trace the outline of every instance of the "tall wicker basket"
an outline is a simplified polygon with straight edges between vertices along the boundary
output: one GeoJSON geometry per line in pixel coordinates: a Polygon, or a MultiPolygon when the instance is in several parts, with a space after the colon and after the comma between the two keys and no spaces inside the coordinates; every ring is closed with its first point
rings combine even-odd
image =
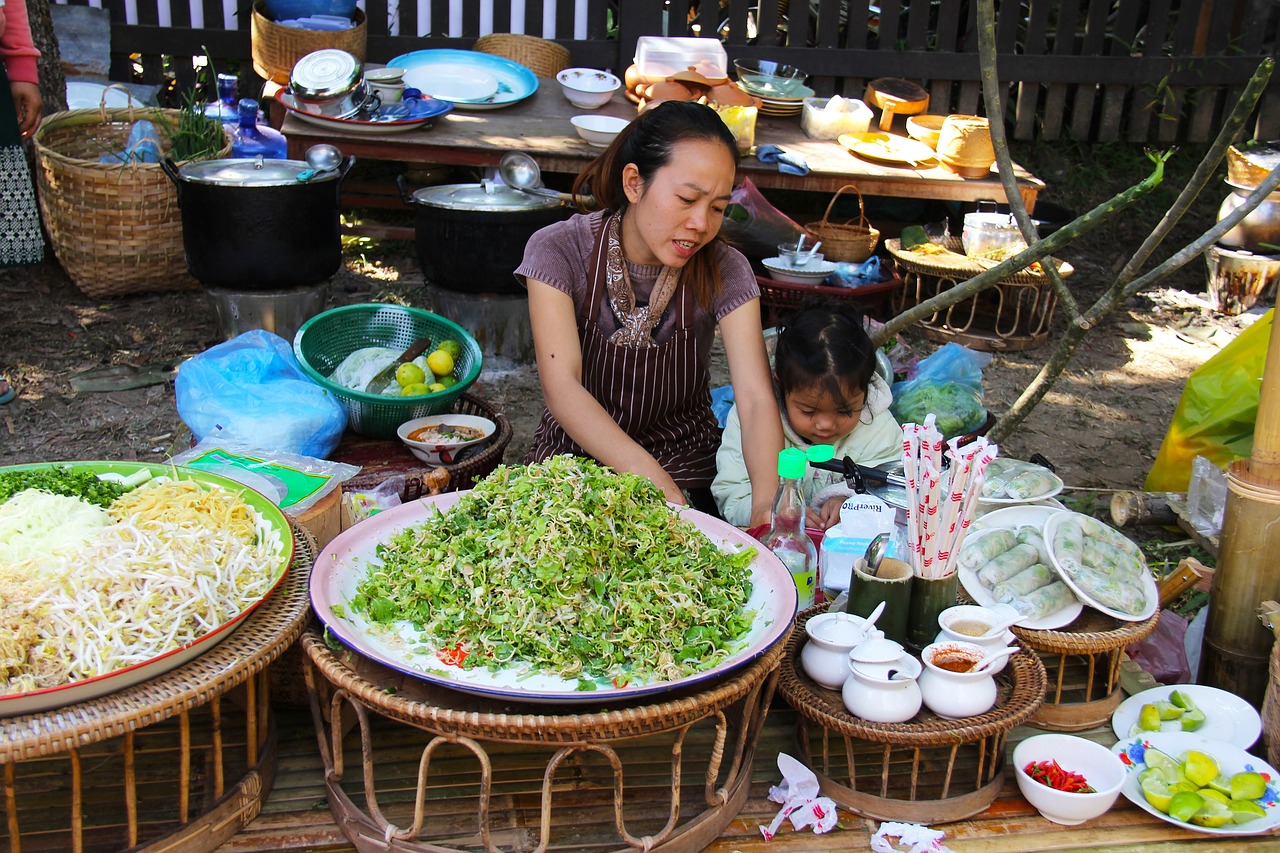
{"type": "Polygon", "coordinates": [[[263,78],[281,85],[288,84],[294,66],[301,58],[314,51],[325,49],[342,49],[353,55],[363,63],[366,57],[367,35],[366,17],[363,10],[357,9],[353,17],[355,26],[346,30],[328,31],[316,31],[282,26],[268,19],[265,4],[260,0],[253,3],[250,25],[251,55],[253,70],[263,78]]]}
{"type": "MultiPolygon", "coordinates": [[[[180,113],[174,109],[104,108],[62,111],[46,117],[34,137],[39,203],[54,253],[76,286],[89,297],[102,297],[196,288],[200,285],[188,272],[184,261],[183,228],[175,187],[158,164],[99,163],[100,155],[123,150],[136,120],[176,125],[180,113]]],[[[166,133],[156,141],[164,155],[171,149],[166,133]]],[[[223,132],[226,144],[217,156],[226,157],[231,151],[230,137],[223,132]]]]}
{"type": "Polygon", "coordinates": [[[821,220],[804,225],[805,229],[823,243],[822,252],[826,260],[855,263],[867,260],[878,246],[880,231],[872,226],[866,217],[864,199],[856,186],[850,184],[842,187],[834,194],[821,220]],[[857,222],[835,223],[830,222],[831,212],[841,195],[850,190],[858,196],[859,218],[857,222]]]}
{"type": "Polygon", "coordinates": [[[507,33],[492,33],[480,37],[473,46],[474,51],[505,57],[527,67],[539,78],[550,78],[571,65],[571,54],[567,48],[551,40],[523,34],[507,33]]]}

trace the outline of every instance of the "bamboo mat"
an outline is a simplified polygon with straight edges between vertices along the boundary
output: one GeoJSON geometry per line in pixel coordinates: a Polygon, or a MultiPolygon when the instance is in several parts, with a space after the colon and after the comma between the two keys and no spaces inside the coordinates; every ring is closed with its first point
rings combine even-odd
{"type": "MultiPolygon", "coordinates": [[[[991,807],[971,819],[934,827],[947,833],[944,842],[957,853],[1023,853],[1027,851],[1180,851],[1200,849],[1218,851],[1260,851],[1280,848],[1279,837],[1223,837],[1182,830],[1150,816],[1121,797],[1107,815],[1080,827],[1060,827],[1045,820],[1020,796],[1009,767],[1002,793],[991,807]]],[[[279,763],[275,786],[255,821],[219,849],[219,853],[257,853],[261,851],[311,851],[333,853],[355,851],[332,819],[326,804],[315,738],[308,713],[287,709],[279,715],[279,763]]],[[[772,842],[764,842],[758,827],[771,821],[779,806],[767,800],[768,787],[781,781],[775,762],[779,750],[794,754],[795,711],[777,701],[771,710],[757,749],[751,793],[742,811],[707,850],[716,853],[787,853],[864,850],[880,822],[842,811],[838,828],[824,835],[794,831],[787,822],[772,842]]],[[[613,831],[609,786],[598,787],[594,780],[600,768],[586,762],[558,774],[551,851],[606,851],[620,848],[613,831]]],[[[494,790],[494,840],[506,849],[528,850],[537,845],[537,794],[544,762],[540,756],[518,749],[495,748],[492,754],[508,780],[494,790]]],[[[646,818],[664,819],[670,779],[670,754],[666,745],[640,741],[621,752],[627,767],[626,792],[628,829],[643,831],[646,818]]],[[[440,780],[431,797],[430,842],[459,846],[475,835],[474,764],[459,753],[455,765],[432,772],[440,780]]],[[[387,740],[378,760],[379,774],[403,775],[409,794],[424,734],[387,723],[387,740]]],[[[681,809],[686,816],[700,810],[701,768],[686,766],[683,778],[694,788],[681,809]]],[[[1099,728],[1079,734],[1108,744],[1114,740],[1108,729],[1099,728]]],[[[1009,748],[1039,730],[1023,726],[1011,734],[1009,748]]],[[[390,813],[409,808],[383,802],[390,813]]],[[[706,735],[695,728],[689,738],[706,735]]]]}

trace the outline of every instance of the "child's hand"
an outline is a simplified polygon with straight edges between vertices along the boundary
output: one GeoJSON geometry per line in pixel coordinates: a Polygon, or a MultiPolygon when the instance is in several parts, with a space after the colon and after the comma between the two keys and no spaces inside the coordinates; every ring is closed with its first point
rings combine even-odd
{"type": "Polygon", "coordinates": [[[841,495],[828,500],[817,510],[810,508],[808,512],[808,525],[824,531],[838,523],[840,516],[840,510],[845,498],[841,495]]]}

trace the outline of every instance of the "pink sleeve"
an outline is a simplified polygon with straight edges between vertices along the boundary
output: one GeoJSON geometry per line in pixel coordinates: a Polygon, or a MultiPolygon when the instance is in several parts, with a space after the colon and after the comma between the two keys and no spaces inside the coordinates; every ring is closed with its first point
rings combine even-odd
{"type": "Polygon", "coordinates": [[[0,22],[3,26],[3,31],[0,35],[0,59],[4,64],[5,70],[10,82],[21,82],[38,83],[37,59],[41,54],[33,46],[25,0],[5,0],[4,6],[0,8],[0,22]]]}

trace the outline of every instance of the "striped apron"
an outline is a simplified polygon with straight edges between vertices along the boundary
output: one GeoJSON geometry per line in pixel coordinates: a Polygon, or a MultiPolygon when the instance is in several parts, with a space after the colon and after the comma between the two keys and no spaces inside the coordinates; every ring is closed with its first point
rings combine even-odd
{"type": "MultiPolygon", "coordinates": [[[[675,330],[667,341],[645,349],[612,345],[597,322],[606,294],[606,258],[607,230],[601,220],[588,269],[592,271],[587,297],[576,311],[582,354],[582,384],[627,434],[650,453],[679,486],[685,489],[709,487],[715,473],[715,456],[719,441],[718,425],[711,409],[708,363],[699,356],[695,331],[687,325],[695,315],[691,290],[679,284],[668,309],[674,311],[675,330]]],[[[569,437],[548,410],[544,410],[525,463],[564,453],[585,457],[589,455],[569,437]]]]}

